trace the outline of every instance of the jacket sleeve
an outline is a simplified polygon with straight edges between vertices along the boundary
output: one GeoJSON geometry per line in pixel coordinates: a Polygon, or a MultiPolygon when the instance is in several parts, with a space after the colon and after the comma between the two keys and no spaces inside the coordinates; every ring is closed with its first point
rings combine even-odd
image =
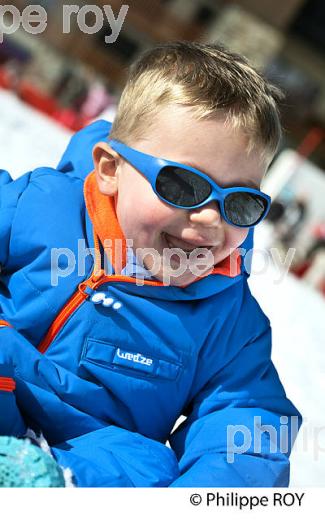
{"type": "Polygon", "coordinates": [[[106,427],[96,430],[53,447],[52,452],[58,463],[63,467],[71,470],[76,487],[168,487],[179,475],[178,462],[172,450],[163,444],[134,432],[111,425],[106,427]]]}
{"type": "MultiPolygon", "coordinates": [[[[1,297],[5,292],[4,286],[2,285],[1,274],[8,258],[8,254],[11,235],[11,228],[15,213],[18,201],[29,181],[29,173],[14,183],[8,173],[4,170],[0,170],[0,351],[6,347],[1,340],[1,331],[10,326],[7,321],[2,309],[1,302],[1,297]]],[[[26,431],[26,427],[16,402],[15,390],[14,367],[0,360],[0,435],[11,435],[20,436],[24,435],[26,431]]]]}
{"type": "MultiPolygon", "coordinates": [[[[147,438],[135,432],[120,428],[79,409],[80,399],[78,395],[78,376],[64,369],[43,355],[17,331],[11,327],[5,326],[0,329],[0,370],[7,376],[8,372],[17,386],[17,401],[20,406],[24,418],[28,417],[27,426],[43,432],[52,449],[53,454],[60,465],[71,470],[75,482],[78,487],[168,487],[179,475],[178,462],[172,450],[160,442],[147,438]],[[58,445],[51,437],[55,431],[66,439],[58,445]],[[68,434],[65,420],[70,421],[68,434]]],[[[17,410],[12,402],[2,400],[0,391],[0,434],[22,436],[26,431],[18,431],[13,427],[17,424],[12,420],[8,423],[7,418],[12,417],[17,410]],[[10,424],[13,429],[9,432],[10,424]]],[[[87,398],[97,399],[97,387],[90,382],[87,398]]]]}
{"type": "MultiPolygon", "coordinates": [[[[24,192],[30,181],[30,173],[13,182],[7,171],[0,171],[0,366],[0,435],[12,435],[20,437],[26,434],[26,425],[35,429],[40,426],[37,422],[42,416],[46,424],[47,414],[51,415],[51,410],[59,410],[56,424],[64,429],[64,414],[75,419],[75,431],[82,433],[54,447],[51,441],[53,455],[62,466],[70,468],[77,486],[98,487],[102,486],[117,487],[139,486],[148,487],[160,486],[166,487],[179,476],[179,472],[177,459],[171,449],[161,443],[138,434],[112,425],[81,412],[73,402],[73,397],[77,391],[76,376],[64,370],[38,352],[36,348],[17,330],[8,323],[1,304],[2,298],[8,298],[8,290],[2,275],[10,275],[8,268],[10,264],[10,242],[13,238],[12,233],[12,225],[15,219],[17,205],[23,201],[24,192]],[[83,431],[82,425],[85,418],[87,425],[91,424],[92,431],[83,431]],[[47,408],[39,408],[39,402],[44,402],[42,395],[46,394],[47,408]],[[36,408],[32,414],[31,408],[36,408]]],[[[94,388],[94,400],[97,394],[94,388]]]]}
{"type": "Polygon", "coordinates": [[[14,368],[6,364],[0,363],[0,436],[4,436],[11,435],[19,437],[24,435],[26,431],[26,427],[16,402],[15,393],[15,389],[14,368]]]}
{"type": "Polygon", "coordinates": [[[8,172],[0,169],[0,274],[8,259],[9,248],[11,235],[11,229],[19,199],[23,195],[24,191],[28,185],[30,178],[30,173],[26,174],[17,180],[13,181],[8,172]]]}
{"type": "Polygon", "coordinates": [[[170,485],[174,487],[272,487],[287,486],[289,481],[289,457],[291,446],[301,422],[300,414],[286,396],[270,357],[271,343],[271,330],[268,325],[252,340],[244,345],[236,356],[214,375],[195,397],[190,404],[188,417],[171,436],[170,444],[177,456],[181,475],[170,485]]]}

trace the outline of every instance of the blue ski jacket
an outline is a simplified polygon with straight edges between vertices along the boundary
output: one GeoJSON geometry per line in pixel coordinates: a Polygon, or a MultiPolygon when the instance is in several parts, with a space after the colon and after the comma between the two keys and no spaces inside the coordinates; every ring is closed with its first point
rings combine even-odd
{"type": "MultiPolygon", "coordinates": [[[[125,241],[117,220],[113,201],[99,192],[93,173],[92,147],[109,136],[110,123],[98,121],[74,135],[57,168],[39,168],[13,181],[6,171],[0,174],[0,435],[22,436],[28,427],[42,432],[60,465],[71,468],[77,486],[106,487],[205,487],[288,486],[290,441],[296,436],[290,427],[293,418],[300,424],[299,412],[287,398],[271,360],[271,324],[251,294],[248,285],[249,269],[244,257],[237,254],[235,273],[229,269],[233,256],[220,263],[210,275],[181,288],[150,280],[137,284],[135,278],[115,274],[117,261],[125,262],[125,241]],[[102,247],[104,238],[111,238],[112,250],[108,255],[102,247]],[[122,254],[118,260],[114,245],[122,242],[122,254]],[[104,260],[111,266],[111,274],[102,269],[104,260]],[[173,431],[174,424],[182,414],[184,421],[173,431]]],[[[252,246],[251,231],[242,247],[248,251],[252,246]]]]}

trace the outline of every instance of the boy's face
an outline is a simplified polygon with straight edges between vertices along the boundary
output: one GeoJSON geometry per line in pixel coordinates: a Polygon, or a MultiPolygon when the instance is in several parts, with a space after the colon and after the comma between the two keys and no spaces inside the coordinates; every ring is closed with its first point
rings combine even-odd
{"type": "MultiPolygon", "coordinates": [[[[99,143],[94,150],[95,171],[100,191],[105,194],[115,196],[117,216],[125,238],[133,240],[133,249],[158,280],[169,281],[170,285],[184,286],[197,279],[197,270],[193,271],[184,252],[199,248],[208,248],[209,252],[203,251],[207,260],[206,265],[199,268],[201,275],[208,274],[212,267],[224,259],[243,242],[247,235],[249,229],[232,226],[223,220],[216,202],[212,202],[197,209],[187,210],[176,208],[162,201],[154,192],[146,178],[122,158],[105,143],[99,143]],[[170,257],[170,248],[180,248],[180,253],[170,257]],[[150,248],[151,254],[145,254],[143,248],[150,248]]],[[[147,137],[127,144],[141,152],[191,166],[205,173],[221,187],[240,186],[259,187],[267,166],[261,159],[261,150],[254,150],[248,156],[247,149],[247,138],[242,131],[235,131],[225,126],[222,120],[211,120],[197,121],[189,108],[174,105],[165,109],[157,116],[153,127],[149,129],[147,137]]]]}

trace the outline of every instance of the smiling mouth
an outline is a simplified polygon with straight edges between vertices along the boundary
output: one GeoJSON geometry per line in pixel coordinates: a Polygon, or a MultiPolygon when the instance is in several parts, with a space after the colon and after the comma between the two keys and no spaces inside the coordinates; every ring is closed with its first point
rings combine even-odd
{"type": "Polygon", "coordinates": [[[164,233],[164,237],[167,244],[169,248],[173,248],[182,250],[187,256],[194,251],[198,249],[206,249],[210,250],[215,246],[204,245],[190,244],[177,238],[167,234],[168,233],[164,233]]]}

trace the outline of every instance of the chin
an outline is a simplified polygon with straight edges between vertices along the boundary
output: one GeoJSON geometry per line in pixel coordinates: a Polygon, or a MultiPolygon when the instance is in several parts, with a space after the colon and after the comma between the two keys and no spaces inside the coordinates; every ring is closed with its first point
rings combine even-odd
{"type": "Polygon", "coordinates": [[[160,273],[155,276],[158,280],[169,286],[179,287],[183,287],[188,285],[211,273],[212,268],[204,272],[199,276],[194,274],[190,272],[189,273],[185,273],[179,276],[173,276],[167,273],[160,273]]]}
{"type": "Polygon", "coordinates": [[[216,266],[220,263],[226,258],[230,255],[231,251],[230,249],[229,251],[225,251],[219,252],[219,253],[215,255],[214,260],[214,267],[216,266]]]}
{"type": "Polygon", "coordinates": [[[168,286],[179,287],[185,287],[193,282],[198,279],[192,275],[188,277],[171,277],[164,280],[162,276],[160,281],[164,283],[164,285],[168,286]]]}

